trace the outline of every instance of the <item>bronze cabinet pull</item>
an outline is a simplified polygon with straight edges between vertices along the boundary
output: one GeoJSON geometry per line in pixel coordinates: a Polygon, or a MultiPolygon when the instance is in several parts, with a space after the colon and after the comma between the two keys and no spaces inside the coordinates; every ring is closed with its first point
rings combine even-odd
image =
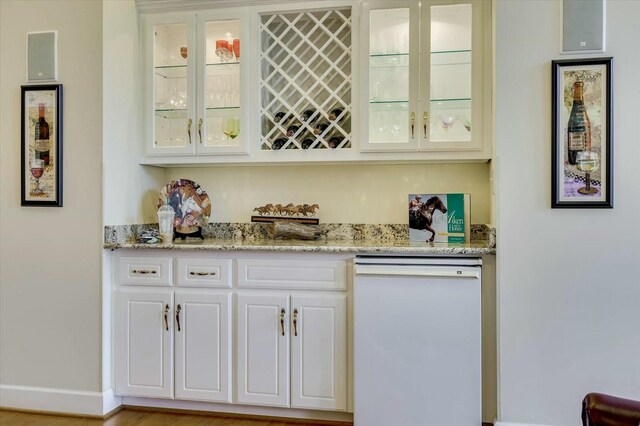
{"type": "Polygon", "coordinates": [[[200,271],[196,272],[195,271],[191,271],[189,274],[192,276],[215,276],[216,274],[216,272],[204,272],[200,271]]]}
{"type": "Polygon", "coordinates": [[[137,270],[135,269],[131,271],[134,274],[139,274],[143,275],[150,274],[156,274],[156,271],[154,270],[137,270]]]}
{"type": "Polygon", "coordinates": [[[170,305],[166,304],[164,312],[164,316],[165,328],[167,332],[169,329],[168,322],[168,318],[169,306],[170,305]]]}
{"type": "Polygon", "coordinates": [[[415,112],[412,112],[410,118],[411,116],[411,137],[414,138],[414,134],[415,116],[416,118],[415,112]]]}
{"type": "Polygon", "coordinates": [[[423,122],[424,136],[426,139],[427,135],[427,128],[428,116],[428,112],[424,111],[426,112],[423,112],[423,122]]]}
{"type": "Polygon", "coordinates": [[[202,118],[200,118],[198,124],[198,131],[200,144],[202,144],[202,136],[201,132],[202,126],[203,121],[202,118]]]}
{"type": "Polygon", "coordinates": [[[282,335],[283,337],[285,334],[285,326],[284,326],[285,310],[283,307],[280,312],[280,320],[282,335]]]}
{"type": "Polygon", "coordinates": [[[181,305],[179,304],[178,303],[176,310],[176,319],[178,331],[179,332],[181,331],[180,320],[181,305]]]}
{"type": "Polygon", "coordinates": [[[293,322],[294,332],[294,336],[296,336],[298,335],[297,330],[297,324],[298,310],[296,307],[293,312],[293,322]]]}
{"type": "Polygon", "coordinates": [[[192,119],[190,118],[188,121],[188,133],[189,141],[190,145],[192,143],[191,132],[192,123],[192,119]]]}

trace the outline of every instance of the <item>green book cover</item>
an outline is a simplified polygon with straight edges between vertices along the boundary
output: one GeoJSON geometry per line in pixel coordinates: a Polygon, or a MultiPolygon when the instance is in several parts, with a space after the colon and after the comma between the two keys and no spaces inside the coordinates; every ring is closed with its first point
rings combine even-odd
{"type": "Polygon", "coordinates": [[[410,194],[408,198],[409,206],[409,236],[411,241],[423,242],[463,243],[469,240],[470,234],[470,194],[453,193],[451,194],[410,194]]]}

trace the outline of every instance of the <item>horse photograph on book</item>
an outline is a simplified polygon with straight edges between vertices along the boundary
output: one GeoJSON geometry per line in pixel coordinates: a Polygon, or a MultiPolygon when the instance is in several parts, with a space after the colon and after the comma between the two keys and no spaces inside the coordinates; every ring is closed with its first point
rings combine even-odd
{"type": "Polygon", "coordinates": [[[409,234],[410,240],[430,243],[434,242],[463,243],[468,239],[470,226],[469,215],[469,194],[410,194],[408,199],[409,217],[409,234]]]}

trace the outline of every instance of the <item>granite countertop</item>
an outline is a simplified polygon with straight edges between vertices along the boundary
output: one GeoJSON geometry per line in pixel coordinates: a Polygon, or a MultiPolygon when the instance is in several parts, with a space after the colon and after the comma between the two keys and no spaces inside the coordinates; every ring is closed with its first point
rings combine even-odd
{"type": "Polygon", "coordinates": [[[170,244],[153,244],[137,243],[135,237],[139,231],[154,225],[130,225],[105,228],[105,249],[151,249],[176,250],[245,251],[278,252],[333,253],[353,253],[374,254],[379,253],[417,255],[492,255],[496,254],[495,243],[495,230],[482,225],[472,230],[471,242],[460,244],[414,242],[408,240],[406,225],[382,225],[378,226],[358,225],[327,226],[327,232],[318,239],[309,241],[272,239],[263,233],[260,227],[233,224],[223,226],[217,225],[213,228],[206,230],[204,240],[190,238],[186,240],[177,240],[170,244]]]}

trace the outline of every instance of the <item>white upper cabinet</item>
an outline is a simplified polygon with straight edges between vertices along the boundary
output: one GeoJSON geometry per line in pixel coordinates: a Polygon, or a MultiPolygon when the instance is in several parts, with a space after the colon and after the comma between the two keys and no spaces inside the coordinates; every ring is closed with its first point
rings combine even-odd
{"type": "Polygon", "coordinates": [[[246,61],[240,61],[241,40],[246,38],[247,33],[243,19],[243,12],[237,9],[224,9],[214,12],[197,12],[142,15],[144,62],[143,66],[144,132],[145,156],[175,156],[205,154],[233,154],[246,153],[246,119],[243,83],[246,73],[246,61]]]}
{"type": "Polygon", "coordinates": [[[441,0],[432,2],[400,1],[366,2],[363,6],[361,29],[362,114],[361,131],[363,151],[468,150],[482,150],[483,93],[486,89],[483,83],[483,18],[482,1],[454,1],[441,0]]]}

